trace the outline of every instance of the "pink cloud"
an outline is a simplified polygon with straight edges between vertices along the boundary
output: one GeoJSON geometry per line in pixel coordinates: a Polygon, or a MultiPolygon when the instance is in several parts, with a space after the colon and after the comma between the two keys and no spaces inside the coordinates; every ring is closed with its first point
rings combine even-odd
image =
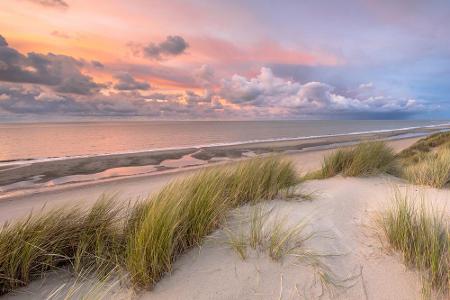
{"type": "Polygon", "coordinates": [[[336,65],[342,63],[341,59],[333,55],[316,51],[309,51],[296,48],[292,48],[284,47],[275,41],[269,40],[263,40],[259,42],[248,45],[239,46],[233,43],[223,39],[208,37],[194,37],[190,39],[192,42],[192,53],[204,59],[217,64],[234,64],[245,63],[270,64],[274,63],[287,64],[314,65],[336,65]]]}

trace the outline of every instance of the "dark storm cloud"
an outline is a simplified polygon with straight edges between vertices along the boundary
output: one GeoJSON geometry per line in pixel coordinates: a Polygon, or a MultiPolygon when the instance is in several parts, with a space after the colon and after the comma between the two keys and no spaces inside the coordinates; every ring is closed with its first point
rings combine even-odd
{"type": "Polygon", "coordinates": [[[81,68],[84,66],[85,62],[66,55],[58,55],[50,53],[46,54],[31,52],[25,55],[13,48],[8,46],[4,38],[0,45],[0,81],[40,84],[51,86],[59,92],[81,94],[92,94],[105,86],[94,82],[91,77],[81,73],[81,68]]]}
{"type": "Polygon", "coordinates": [[[176,56],[182,54],[190,45],[180,36],[167,36],[165,41],[161,42],[157,44],[155,43],[151,43],[144,47],[143,50],[144,56],[154,59],[160,59],[171,56],[176,56]]]}
{"type": "Polygon", "coordinates": [[[68,8],[69,6],[66,1],[62,0],[26,0],[46,7],[63,8],[68,8]]]}
{"type": "Polygon", "coordinates": [[[121,73],[114,76],[118,81],[117,82],[114,86],[115,89],[124,91],[131,90],[147,90],[150,88],[150,84],[146,82],[142,81],[138,81],[132,77],[129,73],[121,73]]]}

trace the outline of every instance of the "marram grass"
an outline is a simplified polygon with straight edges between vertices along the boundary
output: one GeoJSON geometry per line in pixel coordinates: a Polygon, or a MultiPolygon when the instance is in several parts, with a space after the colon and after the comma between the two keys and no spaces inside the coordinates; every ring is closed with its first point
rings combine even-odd
{"type": "Polygon", "coordinates": [[[387,146],[385,142],[379,141],[373,141],[369,142],[363,142],[352,148],[344,149],[338,149],[324,158],[321,169],[320,170],[306,175],[304,179],[320,179],[332,177],[339,174],[346,176],[350,176],[354,177],[359,176],[367,176],[376,175],[388,171],[394,159],[394,154],[393,149],[387,146]]]}
{"type": "Polygon", "coordinates": [[[61,208],[38,214],[13,224],[6,224],[0,231],[0,295],[27,284],[33,279],[42,277],[48,270],[69,265],[76,271],[88,269],[99,270],[107,274],[113,269],[121,268],[136,287],[151,287],[167,273],[171,271],[174,260],[188,249],[202,243],[203,238],[221,225],[230,210],[240,205],[273,199],[299,182],[293,165],[288,161],[273,157],[252,159],[233,166],[210,168],[183,179],[172,182],[155,195],[130,207],[119,206],[115,200],[104,196],[91,209],[69,208],[61,208]]]}
{"type": "Polygon", "coordinates": [[[144,211],[129,234],[126,253],[126,265],[133,282],[139,286],[150,286],[157,282],[165,273],[171,271],[173,261],[188,248],[200,244],[203,238],[221,225],[230,210],[240,205],[268,199],[272,199],[282,191],[288,189],[298,182],[295,171],[291,163],[274,158],[255,159],[241,163],[234,167],[216,168],[203,171],[195,175],[175,182],[168,186],[144,205],[139,204],[138,209],[144,211]]]}
{"type": "Polygon", "coordinates": [[[441,293],[448,293],[449,286],[450,250],[450,236],[448,216],[443,215],[427,207],[424,201],[420,204],[410,199],[407,194],[403,194],[396,190],[393,205],[380,219],[379,223],[391,247],[396,250],[400,251],[406,263],[417,268],[423,272],[425,281],[431,286],[441,293]]]}
{"type": "Polygon", "coordinates": [[[450,179],[450,132],[444,132],[431,135],[418,141],[411,146],[399,153],[396,157],[398,168],[395,172],[396,175],[404,178],[414,184],[429,186],[436,188],[443,188],[449,183],[450,179]]]}
{"type": "Polygon", "coordinates": [[[424,185],[439,188],[444,187],[450,180],[450,149],[446,148],[441,148],[434,152],[425,154],[423,158],[419,158],[417,162],[404,167],[403,172],[403,177],[413,184],[424,185]]]}

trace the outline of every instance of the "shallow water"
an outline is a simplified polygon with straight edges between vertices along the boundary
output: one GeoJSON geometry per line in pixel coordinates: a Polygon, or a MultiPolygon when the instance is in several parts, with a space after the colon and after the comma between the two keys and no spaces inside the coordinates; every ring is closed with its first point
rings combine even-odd
{"type": "Polygon", "coordinates": [[[351,133],[358,132],[401,129],[400,128],[418,127],[449,123],[444,121],[358,121],[354,120],[348,121],[312,120],[314,121],[159,121],[137,122],[101,122],[0,124],[0,161],[33,159],[40,158],[59,158],[77,156],[87,156],[111,153],[136,152],[155,149],[176,148],[203,145],[222,144],[264,140],[293,138],[351,133]]]}

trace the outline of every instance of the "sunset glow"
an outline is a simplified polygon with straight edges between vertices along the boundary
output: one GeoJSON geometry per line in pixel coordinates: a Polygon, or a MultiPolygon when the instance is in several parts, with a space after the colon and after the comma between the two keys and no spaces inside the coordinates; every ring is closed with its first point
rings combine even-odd
{"type": "Polygon", "coordinates": [[[320,5],[304,1],[282,1],[275,4],[258,1],[109,1],[67,0],[20,0],[0,2],[0,120],[35,119],[62,117],[120,117],[185,119],[314,118],[443,118],[450,112],[448,104],[450,88],[450,52],[449,35],[450,5],[445,1],[438,1],[432,6],[422,1],[326,1],[320,5]],[[146,101],[156,99],[165,101],[146,101]]]}

